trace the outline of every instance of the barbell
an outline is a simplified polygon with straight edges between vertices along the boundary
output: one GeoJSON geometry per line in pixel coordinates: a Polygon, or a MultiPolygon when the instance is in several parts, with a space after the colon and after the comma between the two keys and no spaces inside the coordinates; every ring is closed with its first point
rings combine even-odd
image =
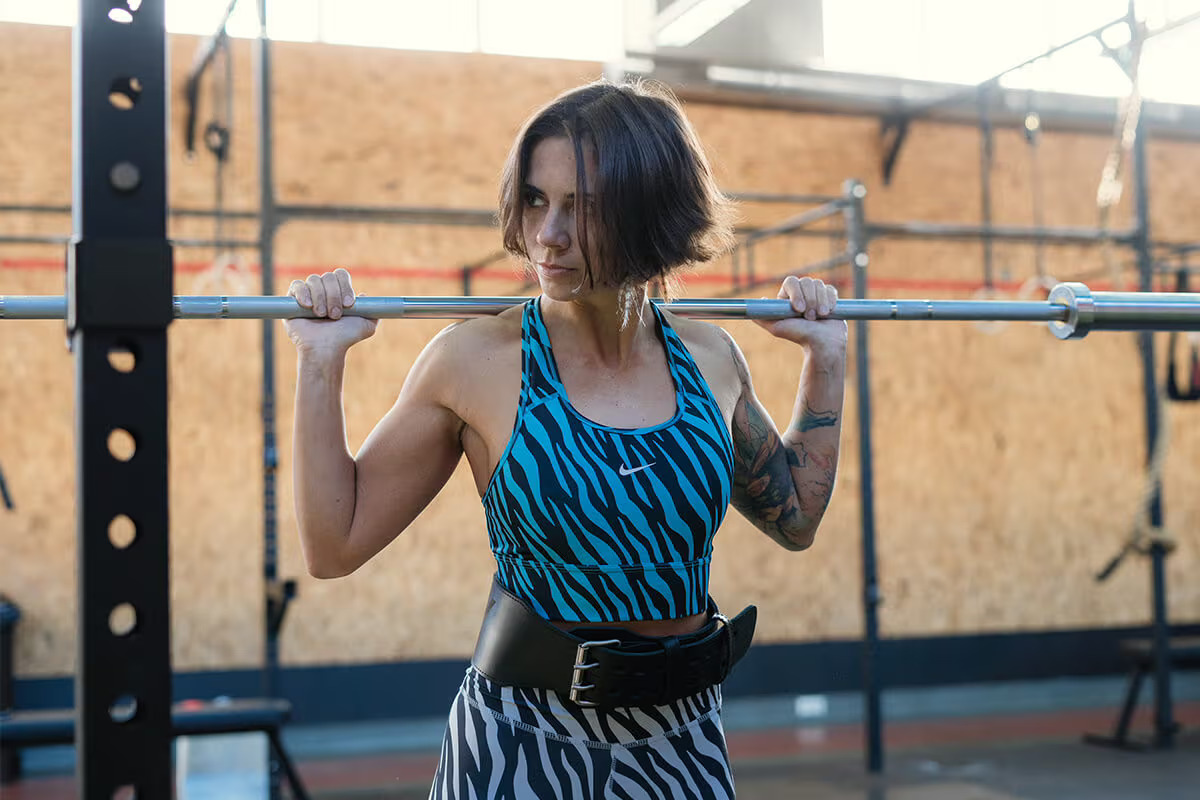
{"type": "MultiPolygon", "coordinates": [[[[1047,322],[1058,339],[1081,338],[1093,331],[1200,330],[1200,293],[1093,292],[1083,283],[1063,283],[1053,287],[1046,301],[865,299],[840,299],[831,318],[845,320],[1014,321],[1047,322]]],[[[527,297],[364,297],[343,311],[345,315],[377,318],[452,319],[493,315],[526,301],[527,297]]],[[[312,311],[299,306],[291,296],[178,296],[174,298],[174,317],[181,319],[278,319],[315,317],[312,311]]],[[[703,319],[775,320],[797,316],[785,299],[716,299],[702,298],[660,302],[665,309],[680,316],[703,319]]],[[[65,319],[67,304],[66,296],[0,296],[0,319],[65,319]]]]}

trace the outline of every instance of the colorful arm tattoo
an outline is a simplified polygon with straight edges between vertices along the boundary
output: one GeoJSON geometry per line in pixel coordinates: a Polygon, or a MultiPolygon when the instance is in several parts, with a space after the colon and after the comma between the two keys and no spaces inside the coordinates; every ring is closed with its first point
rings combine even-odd
{"type": "Polygon", "coordinates": [[[734,477],[732,503],[735,508],[778,543],[790,549],[802,549],[810,544],[816,527],[828,504],[833,488],[837,456],[836,445],[831,453],[812,449],[803,435],[810,431],[838,425],[837,412],[817,412],[805,405],[803,412],[785,437],[780,437],[771,421],[762,414],[750,391],[750,380],[743,358],[731,340],[730,344],[743,386],[743,393],[734,412],[732,422],[734,445],[734,477]]]}

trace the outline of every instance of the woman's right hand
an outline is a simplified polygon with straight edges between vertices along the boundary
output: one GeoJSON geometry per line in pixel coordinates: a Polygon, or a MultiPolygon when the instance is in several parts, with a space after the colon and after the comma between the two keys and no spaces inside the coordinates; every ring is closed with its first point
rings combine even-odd
{"type": "Polygon", "coordinates": [[[305,281],[293,280],[289,287],[288,296],[294,297],[299,305],[313,311],[319,319],[296,318],[284,320],[284,327],[289,337],[300,351],[342,354],[353,345],[373,335],[379,320],[355,316],[343,316],[343,309],[354,305],[356,298],[349,273],[342,267],[321,275],[311,274],[305,281]]]}

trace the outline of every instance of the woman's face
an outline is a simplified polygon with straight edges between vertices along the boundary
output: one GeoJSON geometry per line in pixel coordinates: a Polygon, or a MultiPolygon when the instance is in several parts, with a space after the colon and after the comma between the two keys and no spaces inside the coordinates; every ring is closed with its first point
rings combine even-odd
{"type": "MultiPolygon", "coordinates": [[[[527,181],[523,189],[523,211],[522,226],[526,249],[543,293],[554,300],[577,299],[580,294],[591,289],[586,285],[586,264],[578,237],[578,222],[591,198],[577,195],[576,176],[576,162],[573,143],[567,137],[554,137],[540,140],[531,151],[527,181]]],[[[584,146],[588,187],[594,186],[595,166],[591,151],[584,146]]],[[[588,252],[593,269],[599,271],[593,248],[588,252]]]]}

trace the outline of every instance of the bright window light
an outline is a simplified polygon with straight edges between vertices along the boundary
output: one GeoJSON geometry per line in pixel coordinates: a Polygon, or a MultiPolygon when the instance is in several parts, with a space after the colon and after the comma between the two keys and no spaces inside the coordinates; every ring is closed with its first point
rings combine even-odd
{"type": "Polygon", "coordinates": [[[472,51],[476,49],[475,0],[385,0],[324,0],[320,16],[320,38],[324,41],[343,44],[441,51],[472,51]]]}
{"type": "MultiPolygon", "coordinates": [[[[1022,61],[1122,17],[1127,12],[1128,0],[1006,0],[1005,4],[968,2],[960,0],[823,0],[824,56],[820,65],[824,69],[968,85],[977,84],[1022,61]]],[[[1006,87],[1058,93],[1118,97],[1130,94],[1130,80],[1094,38],[1089,38],[1007,76],[1001,82],[1006,87]]],[[[1143,96],[1155,101],[1197,103],[1200,85],[1195,79],[1196,52],[1200,52],[1200,21],[1149,40],[1144,47],[1140,74],[1143,96]]],[[[1137,10],[1151,31],[1200,10],[1200,0],[1139,0],[1137,10]]],[[[1103,31],[1104,42],[1115,49],[1128,42],[1128,27],[1118,24],[1103,31]]]]}
{"type": "Polygon", "coordinates": [[[667,47],[682,47],[692,43],[746,4],[750,0],[677,0],[674,4],[664,9],[659,18],[659,26],[655,38],[657,45],[667,47]]]}
{"type": "MultiPolygon", "coordinates": [[[[272,39],[296,41],[312,41],[317,39],[320,0],[270,0],[267,7],[268,21],[268,32],[272,39]]],[[[206,36],[214,33],[228,5],[230,0],[166,0],[166,27],[169,32],[206,36]]],[[[258,36],[257,0],[239,0],[227,26],[229,36],[249,38],[258,36]]]]}
{"type": "Polygon", "coordinates": [[[1128,24],[1120,23],[1107,27],[1100,35],[1100,39],[1106,47],[1113,49],[1118,49],[1128,44],[1131,40],[1131,33],[1128,24]]]}
{"type": "MultiPolygon", "coordinates": [[[[321,0],[272,0],[268,7],[270,36],[275,39],[309,41],[317,39],[318,10],[321,0]]],[[[230,0],[165,0],[166,29],[170,32],[205,36],[214,32],[230,0]]],[[[75,26],[79,0],[0,0],[0,22],[4,21],[61,26],[75,26]]],[[[253,37],[258,33],[256,0],[240,0],[228,26],[229,33],[234,36],[253,37]]],[[[127,11],[116,6],[110,14],[117,22],[129,22],[142,5],[142,0],[126,0],[127,11]]]]}
{"type": "Polygon", "coordinates": [[[479,49],[484,52],[522,56],[597,61],[619,61],[624,55],[624,4],[619,2],[596,2],[592,0],[479,0],[479,49]]]}
{"type": "Polygon", "coordinates": [[[73,26],[77,20],[78,0],[0,0],[0,21],[8,21],[22,23],[63,26],[73,26]]]}

